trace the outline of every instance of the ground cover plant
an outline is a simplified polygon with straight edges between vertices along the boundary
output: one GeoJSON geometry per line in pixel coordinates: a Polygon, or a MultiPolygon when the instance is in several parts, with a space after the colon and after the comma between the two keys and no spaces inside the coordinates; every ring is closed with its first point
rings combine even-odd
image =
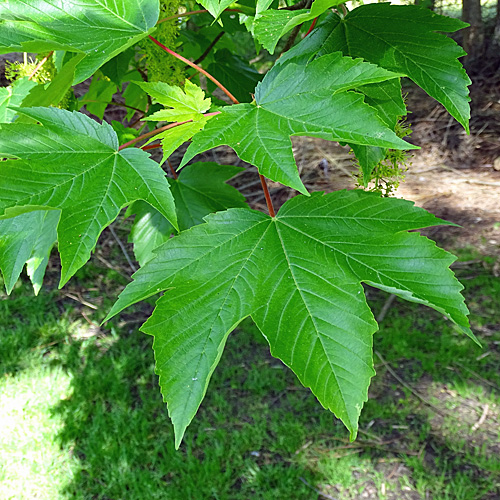
{"type": "Polygon", "coordinates": [[[200,2],[203,7],[147,0],[122,3],[95,0],[65,2],[64,12],[49,0],[31,0],[23,3],[6,1],[0,5],[0,52],[38,52],[37,61],[10,65],[11,86],[3,90],[1,103],[0,264],[8,293],[12,290],[25,264],[37,293],[41,286],[50,251],[56,242],[61,262],[61,288],[87,263],[102,231],[114,221],[123,208],[136,217],[130,235],[140,266],[104,320],[109,320],[129,306],[164,292],[142,330],[154,337],[155,368],[174,428],[176,448],[202,402],[229,335],[243,319],[250,317],[269,344],[272,355],[284,362],[313,394],[345,424],[354,440],[374,369],[372,337],[378,326],[366,301],[363,284],[433,308],[473,339],[460,284],[449,267],[455,258],[413,230],[449,224],[408,201],[388,197],[406,157],[403,151],[418,147],[404,140],[408,133],[400,78],[408,77],[442,105],[468,131],[468,77],[457,59],[465,53],[446,33],[463,28],[466,24],[417,6],[363,5],[350,11],[336,0],[282,6],[268,2],[200,2]],[[360,166],[360,190],[310,194],[302,182],[293,156],[291,136],[309,136],[350,145],[360,166]],[[221,145],[229,145],[241,159],[257,167],[269,214],[250,209],[240,194],[225,183],[238,169],[207,162],[188,163],[198,154],[221,145]],[[118,88],[123,89],[124,105],[137,118],[133,127],[96,121],[80,111],[81,106],[100,119],[118,88]],[[300,192],[275,213],[266,178],[300,192]],[[192,141],[170,179],[163,169],[172,153],[188,140],[192,141]],[[77,99],[72,88],[92,77],[86,94],[77,99]],[[258,71],[248,63],[265,49],[268,55],[258,71]],[[148,155],[161,139],[162,157],[157,163],[148,155]],[[305,37],[294,45],[301,28],[305,37]]]}

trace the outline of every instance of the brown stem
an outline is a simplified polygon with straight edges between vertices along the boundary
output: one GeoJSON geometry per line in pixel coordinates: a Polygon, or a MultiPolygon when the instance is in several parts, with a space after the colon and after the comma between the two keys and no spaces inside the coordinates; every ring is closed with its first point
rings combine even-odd
{"type": "MultiPolygon", "coordinates": [[[[169,16],[158,21],[157,24],[176,19],[197,14],[209,12],[205,9],[201,9],[201,10],[192,11],[184,13],[174,14],[176,15],[169,16]]],[[[225,9],[225,11],[236,12],[243,12],[239,9],[225,9]]]]}
{"type": "Polygon", "coordinates": [[[223,85],[210,74],[199,66],[173,51],[162,44],[157,40],[150,35],[149,34],[149,38],[157,45],[168,53],[185,63],[206,76],[208,78],[228,96],[235,104],[239,104],[239,102],[223,85]]]}
{"type": "Polygon", "coordinates": [[[299,25],[294,27],[289,37],[286,42],[282,52],[283,53],[287,52],[293,45],[297,36],[300,31],[302,24],[299,25]]]}
{"type": "Polygon", "coordinates": [[[199,58],[194,61],[194,64],[198,64],[204,60],[210,52],[211,50],[222,37],[225,33],[224,31],[223,31],[218,34],[199,58]]]}
{"type": "Polygon", "coordinates": [[[263,175],[259,174],[259,176],[264,193],[269,213],[271,217],[275,217],[275,212],[267,185],[266,179],[263,175]]]}
{"type": "Polygon", "coordinates": [[[125,143],[118,148],[119,151],[136,143],[142,140],[146,139],[155,135],[161,132],[181,125],[189,122],[193,120],[187,120],[189,121],[179,122],[173,123],[159,128],[144,134],[140,136],[125,143]]]}
{"type": "Polygon", "coordinates": [[[29,74],[28,80],[31,80],[39,70],[45,63],[48,59],[48,58],[52,56],[53,52],[54,51],[51,51],[42,59],[34,69],[30,75],[29,74]]]}
{"type": "Polygon", "coordinates": [[[172,164],[168,158],[167,160],[168,164],[174,178],[175,179],[179,178],[172,164]]]}
{"type": "Polygon", "coordinates": [[[161,147],[161,144],[151,144],[143,146],[140,148],[145,151],[148,150],[159,148],[161,147]]]}

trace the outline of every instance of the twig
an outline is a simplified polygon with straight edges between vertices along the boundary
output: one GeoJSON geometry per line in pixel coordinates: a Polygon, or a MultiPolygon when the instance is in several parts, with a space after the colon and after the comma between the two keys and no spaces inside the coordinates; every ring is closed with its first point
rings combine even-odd
{"type": "Polygon", "coordinates": [[[198,64],[204,60],[207,57],[211,50],[217,43],[222,37],[225,33],[224,31],[223,31],[219,33],[209,45],[206,49],[201,56],[194,61],[194,64],[198,64]]]}
{"type": "Polygon", "coordinates": [[[431,408],[437,413],[444,417],[450,413],[444,411],[440,408],[434,405],[426,399],[420,394],[410,386],[402,379],[398,375],[384,359],[378,351],[375,351],[375,353],[391,375],[404,387],[409,390],[412,394],[422,401],[425,404],[431,408]]]}
{"type": "Polygon", "coordinates": [[[392,294],[391,293],[385,302],[379,314],[376,319],[377,323],[381,323],[384,319],[396,297],[396,295],[392,294]]]}
{"type": "Polygon", "coordinates": [[[329,500],[339,500],[327,494],[322,492],[316,488],[306,481],[303,477],[299,477],[299,480],[305,484],[308,487],[314,491],[320,496],[329,500]]]}
{"type": "Polygon", "coordinates": [[[266,179],[263,175],[259,174],[260,179],[267,205],[269,213],[271,217],[275,217],[275,213],[271,198],[269,192],[267,185],[266,179]]]}
{"type": "Polygon", "coordinates": [[[294,27],[289,37],[286,42],[282,52],[282,54],[288,51],[293,45],[297,36],[300,31],[302,24],[299,25],[294,27]]]}
{"type": "Polygon", "coordinates": [[[171,159],[167,159],[168,164],[172,174],[175,180],[176,179],[178,178],[178,175],[173,166],[170,160],[171,159]]]}
{"type": "MultiPolygon", "coordinates": [[[[194,120],[186,120],[188,121],[178,122],[172,123],[156,129],[147,133],[141,135],[136,138],[129,141],[121,145],[118,149],[119,151],[141,141],[158,134],[166,130],[188,123],[194,120]]],[[[221,113],[219,111],[215,111],[217,112],[205,113],[204,116],[214,116],[221,113]]]]}
{"type": "Polygon", "coordinates": [[[121,145],[118,149],[119,151],[136,143],[142,140],[146,139],[164,131],[184,124],[193,121],[191,120],[181,122],[177,122],[166,125],[144,134],[121,145]]]}
{"type": "Polygon", "coordinates": [[[478,421],[472,426],[471,431],[472,432],[476,431],[485,421],[489,410],[489,404],[485,404],[483,410],[482,414],[478,421]]]}
{"type": "Polygon", "coordinates": [[[121,276],[130,281],[130,276],[127,275],[122,272],[121,271],[118,267],[114,266],[101,255],[98,253],[96,253],[95,256],[98,260],[102,262],[105,266],[121,275],[121,276]]]}
{"type": "Polygon", "coordinates": [[[133,263],[124,245],[114,230],[114,228],[110,224],[109,229],[114,238],[118,244],[130,267],[134,273],[138,270],[136,267],[133,263]]]}
{"type": "Polygon", "coordinates": [[[186,58],[168,48],[150,35],[149,34],[149,39],[153,41],[157,45],[171,55],[175,57],[193,68],[199,72],[203,74],[208,78],[218,87],[232,100],[234,104],[239,104],[239,101],[216,79],[209,73],[194,63],[190,61],[186,58]]]}
{"type": "Polygon", "coordinates": [[[491,186],[500,187],[500,182],[493,182],[483,181],[471,179],[455,179],[451,182],[456,183],[463,183],[474,184],[491,186]]]}
{"type": "Polygon", "coordinates": [[[52,56],[53,52],[54,51],[51,51],[42,59],[34,69],[30,75],[29,74],[28,80],[31,80],[39,70],[45,63],[48,59],[48,58],[52,56]]]}
{"type": "Polygon", "coordinates": [[[160,144],[151,144],[143,146],[140,148],[145,151],[158,148],[160,148],[163,146],[160,144]]]}
{"type": "Polygon", "coordinates": [[[85,99],[78,102],[82,105],[85,105],[89,103],[97,103],[110,105],[123,107],[128,108],[141,113],[145,115],[145,111],[135,107],[127,105],[127,104],[114,101],[108,102],[109,101],[89,100],[85,99]]]}
{"type": "Polygon", "coordinates": [[[453,364],[467,371],[479,380],[497,390],[498,391],[500,391],[500,387],[492,382],[482,377],[477,373],[471,369],[464,365],[454,360],[453,364]]]}
{"type": "Polygon", "coordinates": [[[97,310],[98,310],[98,307],[93,304],[88,302],[82,298],[78,297],[73,294],[69,293],[66,293],[63,295],[82,304],[92,309],[97,310]]]}

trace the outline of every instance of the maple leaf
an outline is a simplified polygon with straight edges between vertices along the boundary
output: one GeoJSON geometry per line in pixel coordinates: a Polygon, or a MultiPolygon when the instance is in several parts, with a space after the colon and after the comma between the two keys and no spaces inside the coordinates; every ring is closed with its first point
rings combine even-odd
{"type": "Polygon", "coordinates": [[[411,149],[415,147],[398,138],[379,116],[375,109],[365,103],[363,95],[349,90],[356,87],[398,77],[399,75],[360,60],[343,57],[339,52],[318,58],[306,66],[290,63],[285,66],[280,65],[270,71],[256,89],[255,104],[241,104],[223,108],[220,114],[211,119],[202,131],[195,135],[182,161],[181,167],[199,153],[223,144],[231,146],[241,159],[256,166],[262,175],[298,190],[303,193],[307,192],[300,179],[293,155],[290,135],[304,135],[351,143],[401,149],[411,149]]]}
{"type": "Polygon", "coordinates": [[[160,139],[162,143],[163,153],[161,164],[181,145],[203,129],[210,117],[203,115],[211,107],[211,100],[205,97],[205,93],[196,85],[186,80],[184,90],[178,87],[171,86],[163,82],[145,82],[137,84],[157,102],[167,107],[148,116],[143,119],[151,121],[184,122],[188,122],[160,133],[151,138],[146,144],[160,139]]]}
{"type": "Polygon", "coordinates": [[[439,32],[454,32],[469,25],[459,20],[439,15],[424,7],[409,5],[393,5],[382,3],[361,6],[351,11],[343,18],[336,14],[332,14],[327,18],[303,41],[283,56],[281,64],[295,58],[307,59],[314,55],[320,56],[341,50],[345,56],[358,57],[384,68],[407,76],[441,104],[468,130],[468,122],[470,115],[468,86],[471,82],[458,59],[467,53],[452,39],[439,32]]]}
{"type": "Polygon", "coordinates": [[[60,215],[59,210],[45,210],[25,213],[9,219],[0,220],[0,266],[4,279],[6,290],[10,294],[19,277],[24,266],[26,264],[28,274],[33,284],[35,295],[40,290],[51,250],[57,238],[56,230],[60,215]]]}
{"type": "Polygon", "coordinates": [[[358,420],[373,375],[372,336],[378,327],[366,302],[362,282],[406,299],[432,307],[457,324],[463,332],[475,338],[470,330],[460,284],[448,266],[456,259],[426,238],[409,230],[447,223],[406,201],[358,191],[340,191],[329,194],[313,193],[310,197],[298,196],[286,202],[274,218],[253,210],[231,209],[207,217],[206,222],[180,234],[156,249],[156,256],[134,275],[134,281],[125,288],[109,314],[108,319],[133,303],[165,291],[142,330],[154,336],[154,348],[161,389],[174,425],[177,447],[203,399],[211,376],[222,354],[227,337],[243,318],[250,315],[270,344],[271,352],[295,372],[303,385],[309,387],[321,403],[343,421],[354,439],[357,432],[358,420]]]}
{"type": "Polygon", "coordinates": [[[61,286],[88,260],[102,230],[115,219],[121,208],[138,199],[142,199],[158,210],[177,228],[174,202],[163,172],[157,163],[149,159],[149,155],[138,149],[126,149],[118,152],[118,139],[112,127],[105,123],[99,124],[83,114],[54,108],[20,108],[16,111],[41,123],[41,125],[21,123],[2,124],[0,138],[0,156],[15,158],[0,163],[0,215],[6,218],[41,209],[61,209],[61,216],[58,228],[58,245],[62,263],[61,286]]]}
{"type": "Polygon", "coordinates": [[[253,26],[253,32],[263,47],[273,54],[279,39],[294,27],[318,17],[329,9],[344,2],[341,0],[315,0],[309,10],[305,9],[293,11],[285,10],[266,10],[263,14],[256,15],[253,26]]]}

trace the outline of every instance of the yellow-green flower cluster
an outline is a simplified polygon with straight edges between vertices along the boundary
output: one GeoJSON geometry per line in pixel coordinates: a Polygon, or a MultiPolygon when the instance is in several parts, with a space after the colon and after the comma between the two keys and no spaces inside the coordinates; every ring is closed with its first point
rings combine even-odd
{"type": "MultiPolygon", "coordinates": [[[[161,81],[173,86],[181,85],[185,79],[184,74],[184,67],[183,63],[167,53],[148,39],[144,40],[142,47],[147,56],[147,63],[148,81],[152,82],[161,81]]],[[[170,20],[159,24],[154,34],[155,38],[164,45],[175,50],[175,42],[179,32],[178,20],[170,20]]],[[[161,0],[160,5],[160,20],[167,17],[174,15],[178,12],[180,0],[161,0]]]]}

